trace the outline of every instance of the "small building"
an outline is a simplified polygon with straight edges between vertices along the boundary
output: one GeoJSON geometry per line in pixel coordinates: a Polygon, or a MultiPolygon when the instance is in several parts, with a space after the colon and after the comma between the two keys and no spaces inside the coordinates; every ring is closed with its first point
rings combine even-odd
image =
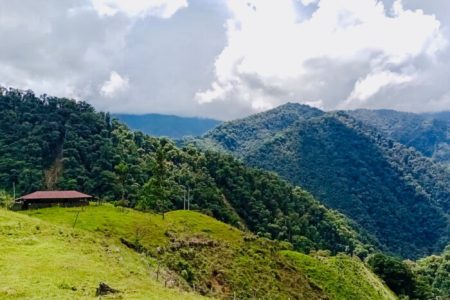
{"type": "Polygon", "coordinates": [[[23,209],[21,210],[40,208],[55,206],[71,207],[78,206],[84,206],[89,205],[89,200],[93,198],[92,196],[76,191],[36,191],[36,192],[26,195],[16,199],[14,206],[17,209],[23,209]]]}

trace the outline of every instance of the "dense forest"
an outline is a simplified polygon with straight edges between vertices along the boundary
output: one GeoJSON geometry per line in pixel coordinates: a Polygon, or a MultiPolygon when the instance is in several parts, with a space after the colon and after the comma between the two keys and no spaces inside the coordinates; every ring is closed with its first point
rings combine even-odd
{"type": "Polygon", "coordinates": [[[209,149],[224,150],[239,157],[249,165],[276,172],[289,181],[311,192],[319,200],[349,216],[376,238],[381,245],[390,252],[405,257],[416,258],[442,250],[449,241],[450,173],[445,167],[436,164],[416,151],[385,137],[382,133],[342,112],[325,113],[303,105],[288,104],[273,110],[243,119],[222,124],[197,141],[197,145],[209,149]]]}
{"type": "Polygon", "coordinates": [[[151,137],[139,132],[133,132],[106,113],[98,113],[87,103],[45,96],[37,97],[30,91],[8,90],[2,89],[0,99],[0,187],[11,192],[14,183],[18,195],[42,189],[75,189],[93,195],[103,200],[117,201],[122,205],[163,212],[188,206],[193,210],[198,210],[235,226],[253,231],[259,235],[290,242],[299,250],[328,249],[335,253],[340,251],[353,252],[363,257],[377,246],[375,242],[344,216],[326,208],[306,192],[291,185],[274,174],[249,168],[230,156],[207,151],[203,152],[189,145],[179,149],[171,140],[151,137]]]}
{"type": "Polygon", "coordinates": [[[374,127],[381,132],[387,137],[409,147],[412,147],[427,157],[433,158],[436,162],[450,163],[450,137],[449,133],[450,127],[450,122],[449,113],[445,112],[433,114],[418,114],[394,111],[392,110],[370,110],[360,109],[362,110],[348,111],[347,113],[357,119],[370,126],[374,127]]]}

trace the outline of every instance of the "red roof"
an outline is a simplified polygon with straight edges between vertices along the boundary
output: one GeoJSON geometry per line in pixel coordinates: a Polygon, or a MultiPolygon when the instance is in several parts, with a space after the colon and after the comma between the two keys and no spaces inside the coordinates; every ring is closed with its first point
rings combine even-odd
{"type": "Polygon", "coordinates": [[[38,199],[79,199],[92,198],[92,196],[78,192],[79,191],[39,191],[20,197],[19,199],[23,200],[38,199]]]}

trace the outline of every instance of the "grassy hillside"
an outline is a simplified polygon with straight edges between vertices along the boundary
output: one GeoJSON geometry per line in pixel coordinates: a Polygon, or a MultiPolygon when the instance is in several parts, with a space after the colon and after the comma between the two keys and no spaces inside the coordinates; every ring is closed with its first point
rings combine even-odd
{"type": "Polygon", "coordinates": [[[378,277],[373,274],[359,259],[341,255],[331,257],[318,254],[314,255],[306,255],[301,253],[289,251],[283,251],[282,254],[294,267],[305,274],[312,281],[328,293],[333,295],[335,299],[340,299],[344,300],[351,299],[396,299],[396,296],[381,283],[378,277]]]}
{"type": "MultiPolygon", "coordinates": [[[[177,286],[205,295],[221,298],[230,298],[235,296],[239,299],[257,298],[264,299],[339,299],[339,291],[327,288],[329,281],[337,284],[340,279],[324,273],[324,278],[312,280],[308,273],[294,266],[284,251],[292,249],[290,245],[261,238],[243,232],[209,217],[192,211],[174,211],[166,214],[164,221],[161,216],[107,205],[96,206],[92,205],[82,210],[78,208],[69,209],[59,208],[43,209],[23,212],[28,215],[59,226],[65,230],[70,230],[78,214],[74,232],[80,235],[90,231],[91,235],[106,237],[111,240],[117,241],[121,240],[136,251],[143,253],[162,268],[167,268],[167,273],[176,275],[177,286]]],[[[348,299],[391,299],[396,298],[369,272],[366,277],[358,273],[358,280],[349,280],[344,283],[346,289],[360,291],[359,295],[375,295],[381,290],[377,297],[347,298],[348,299]],[[365,283],[361,289],[361,282],[365,283]]],[[[356,259],[342,259],[342,265],[329,267],[339,274],[341,266],[351,269],[354,264],[365,270],[364,264],[356,259]]],[[[322,273],[321,267],[316,271],[322,273]]]]}
{"type": "Polygon", "coordinates": [[[110,298],[133,299],[199,299],[198,295],[190,294],[183,292],[179,289],[172,289],[164,288],[164,282],[156,280],[154,262],[146,257],[138,254],[123,245],[116,239],[97,234],[70,228],[72,226],[57,226],[38,219],[0,209],[0,299],[94,299],[99,282],[103,282],[114,288],[121,291],[117,294],[110,294],[110,298]]]}
{"type": "Polygon", "coordinates": [[[304,105],[288,104],[258,115],[240,120],[222,124],[207,134],[199,145],[216,145],[216,149],[223,149],[239,157],[249,165],[276,172],[287,180],[311,192],[316,199],[350,217],[377,239],[384,249],[404,257],[415,258],[430,254],[434,251],[441,251],[450,239],[450,224],[448,216],[450,209],[450,172],[419,153],[387,138],[381,133],[341,112],[319,114],[316,109],[310,108],[310,113],[304,105]],[[285,129],[266,134],[274,116],[284,124],[277,127],[285,129]],[[300,115],[295,122],[291,116],[300,115]]]}

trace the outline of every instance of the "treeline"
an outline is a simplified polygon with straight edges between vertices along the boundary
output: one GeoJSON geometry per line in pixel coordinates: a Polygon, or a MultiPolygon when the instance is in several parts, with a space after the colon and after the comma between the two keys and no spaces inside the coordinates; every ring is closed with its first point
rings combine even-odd
{"type": "Polygon", "coordinates": [[[132,131],[106,113],[97,113],[88,103],[46,96],[38,97],[31,92],[11,89],[1,89],[0,95],[0,188],[10,191],[14,183],[18,195],[42,189],[76,189],[105,200],[116,201],[123,205],[155,210],[162,213],[169,210],[188,208],[214,216],[218,219],[242,228],[248,228],[259,235],[290,242],[299,250],[328,249],[335,253],[341,251],[365,256],[372,248],[370,239],[345,217],[324,207],[310,195],[280,179],[277,175],[248,168],[231,157],[211,152],[203,152],[190,145],[180,148],[168,139],[159,139],[132,131]]]}
{"type": "Polygon", "coordinates": [[[365,261],[371,268],[396,294],[402,298],[413,299],[448,299],[450,296],[450,245],[445,248],[442,254],[438,255],[434,255],[420,259],[416,262],[408,260],[403,261],[398,258],[379,253],[371,255],[365,261]]]}

